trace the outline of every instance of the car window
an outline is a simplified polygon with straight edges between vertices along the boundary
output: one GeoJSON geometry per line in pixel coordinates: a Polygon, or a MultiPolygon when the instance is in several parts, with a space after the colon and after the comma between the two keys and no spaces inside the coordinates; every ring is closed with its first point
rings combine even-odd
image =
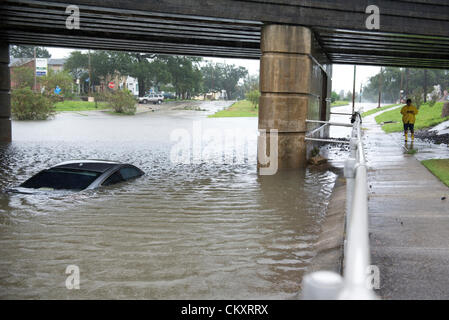
{"type": "Polygon", "coordinates": [[[119,170],[121,175],[126,180],[132,179],[138,177],[142,175],[141,171],[135,168],[131,167],[124,167],[119,170]]]}
{"type": "Polygon", "coordinates": [[[117,171],[104,181],[102,185],[104,186],[108,186],[111,185],[125,181],[122,176],[120,172],[118,171],[117,171]]]}
{"type": "Polygon", "coordinates": [[[102,173],[81,170],[63,169],[57,169],[55,168],[42,171],[21,184],[21,187],[37,189],[42,188],[51,188],[57,190],[82,190],[86,188],[98,178],[102,173]]]}

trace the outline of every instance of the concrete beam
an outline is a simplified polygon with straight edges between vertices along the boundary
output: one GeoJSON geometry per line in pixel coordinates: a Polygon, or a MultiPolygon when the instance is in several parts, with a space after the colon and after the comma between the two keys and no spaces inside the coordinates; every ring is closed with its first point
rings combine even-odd
{"type": "MultiPolygon", "coordinates": [[[[299,0],[215,0],[197,0],[193,1],[177,0],[72,0],[70,4],[111,8],[118,10],[132,10],[139,12],[169,13],[175,15],[181,15],[200,16],[225,19],[235,19],[253,21],[262,21],[266,23],[300,25],[311,27],[328,27],[355,30],[366,30],[365,22],[367,18],[366,9],[369,5],[377,5],[381,12],[381,31],[387,32],[415,34],[434,36],[449,36],[449,3],[443,0],[435,1],[410,0],[406,1],[376,0],[369,1],[351,0],[323,0],[319,1],[299,0]]],[[[46,3],[67,6],[67,0],[51,0],[46,3]]],[[[21,2],[38,2],[34,0],[21,0],[21,2]]],[[[13,3],[18,1],[10,0],[9,2],[13,3]]]]}
{"type": "Polygon", "coordinates": [[[327,58],[334,63],[342,63],[407,67],[449,68],[449,3],[445,0],[423,0],[409,1],[374,0],[368,3],[380,8],[380,30],[370,30],[366,29],[366,21],[369,16],[366,12],[367,3],[359,0],[324,0],[320,1],[298,0],[197,0],[193,1],[175,0],[72,0],[70,4],[79,6],[81,13],[81,29],[68,31],[65,24],[68,16],[65,12],[67,5],[67,0],[9,0],[0,2],[0,29],[0,40],[15,44],[108,50],[117,50],[168,54],[259,59],[261,55],[260,44],[261,29],[264,23],[272,24],[299,25],[311,28],[327,58]]]}
{"type": "Polygon", "coordinates": [[[11,113],[10,90],[10,81],[9,58],[9,46],[6,42],[2,41],[0,43],[0,142],[11,142],[12,138],[11,129],[11,113]]]}

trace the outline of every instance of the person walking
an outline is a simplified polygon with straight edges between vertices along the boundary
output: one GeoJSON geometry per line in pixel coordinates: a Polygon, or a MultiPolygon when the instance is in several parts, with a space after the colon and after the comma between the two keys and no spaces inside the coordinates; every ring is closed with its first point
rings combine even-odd
{"type": "Polygon", "coordinates": [[[413,143],[414,139],[414,126],[416,118],[416,116],[418,113],[418,109],[414,106],[412,105],[412,101],[411,99],[407,99],[406,103],[407,103],[400,111],[403,116],[402,119],[404,126],[404,130],[405,142],[407,142],[408,136],[408,130],[410,130],[411,134],[411,139],[413,143]]]}

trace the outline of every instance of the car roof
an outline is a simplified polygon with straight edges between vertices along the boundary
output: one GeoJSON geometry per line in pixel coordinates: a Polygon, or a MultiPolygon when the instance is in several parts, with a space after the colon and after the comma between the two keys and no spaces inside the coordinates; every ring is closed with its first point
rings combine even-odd
{"type": "Polygon", "coordinates": [[[71,160],[73,161],[68,161],[60,163],[51,168],[68,169],[85,170],[90,171],[99,172],[103,173],[113,167],[118,166],[123,164],[117,161],[99,160],[71,160]]]}

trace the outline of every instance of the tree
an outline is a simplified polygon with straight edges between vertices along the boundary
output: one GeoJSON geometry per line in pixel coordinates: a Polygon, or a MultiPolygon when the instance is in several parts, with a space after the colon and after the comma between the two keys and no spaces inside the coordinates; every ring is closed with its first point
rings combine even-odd
{"type": "Polygon", "coordinates": [[[222,81],[221,76],[222,76],[222,72],[218,65],[211,62],[208,62],[206,65],[201,68],[201,71],[203,79],[203,85],[204,93],[214,92],[223,89],[221,86],[222,85],[222,81]]]}
{"type": "Polygon", "coordinates": [[[203,58],[194,57],[176,56],[164,56],[164,59],[166,62],[168,70],[171,76],[171,82],[174,87],[176,91],[176,95],[182,99],[189,98],[194,95],[198,94],[202,91],[203,77],[199,65],[203,58]]]}
{"type": "Polygon", "coordinates": [[[334,91],[332,91],[331,97],[331,101],[332,103],[338,100],[340,100],[340,96],[334,91]]]}
{"type": "MultiPolygon", "coordinates": [[[[239,90],[237,88],[239,81],[244,78],[248,76],[248,72],[246,68],[242,67],[238,67],[234,65],[230,65],[218,63],[214,64],[213,63],[209,63],[201,69],[202,74],[204,79],[204,88],[207,92],[220,90],[224,89],[227,93],[227,100],[231,99],[236,98],[236,94],[239,90]]],[[[254,80],[258,83],[258,79],[254,79],[252,85],[255,85],[254,80]]],[[[255,88],[250,91],[258,88],[255,88]]]]}
{"type": "Polygon", "coordinates": [[[166,56],[162,55],[139,53],[135,53],[113,52],[111,55],[118,72],[123,75],[128,75],[138,79],[139,87],[139,95],[142,96],[147,92],[150,87],[156,87],[159,92],[163,85],[170,83],[171,79],[171,75],[167,63],[166,56]]]}
{"type": "Polygon", "coordinates": [[[68,59],[66,61],[64,65],[64,70],[71,74],[75,79],[81,79],[82,76],[87,73],[88,75],[88,55],[84,54],[80,51],[72,51],[68,59]]]}
{"type": "Polygon", "coordinates": [[[246,99],[250,101],[255,109],[256,108],[257,108],[259,104],[260,95],[261,95],[260,91],[258,90],[252,90],[246,94],[246,99]]]}
{"type": "Polygon", "coordinates": [[[223,80],[222,86],[227,93],[227,100],[233,99],[234,98],[234,94],[236,90],[238,82],[243,78],[247,76],[248,72],[246,68],[242,67],[241,66],[237,67],[234,65],[224,65],[223,80]]]}
{"type": "MultiPolygon", "coordinates": [[[[424,94],[425,87],[430,88],[435,85],[440,85],[443,90],[449,87],[449,74],[448,70],[437,70],[429,69],[426,71],[423,69],[407,69],[408,71],[398,68],[388,67],[383,70],[381,85],[382,95],[382,102],[394,102],[398,101],[400,94],[400,89],[404,90],[406,95],[410,95],[419,88],[421,88],[424,94]]],[[[375,101],[378,99],[379,85],[379,80],[380,74],[377,74],[369,79],[368,84],[364,87],[363,94],[364,98],[371,101],[375,101]]]]}
{"type": "Polygon", "coordinates": [[[116,68],[121,75],[128,75],[138,79],[139,91],[139,96],[143,96],[149,88],[150,84],[148,79],[150,72],[150,59],[154,58],[157,55],[151,54],[134,53],[118,52],[111,53],[112,54],[116,68]]]}
{"type": "Polygon", "coordinates": [[[13,117],[18,120],[45,120],[52,116],[55,112],[52,101],[45,96],[38,93],[33,92],[31,88],[25,87],[27,88],[22,88],[13,90],[11,96],[11,110],[13,117]]]}
{"type": "Polygon", "coordinates": [[[14,84],[14,85],[13,89],[22,88],[26,87],[31,88],[34,86],[34,74],[33,69],[25,66],[15,68],[14,69],[11,73],[11,79],[14,84]]]}
{"type": "Polygon", "coordinates": [[[47,75],[39,78],[39,82],[44,90],[44,94],[48,97],[57,100],[61,97],[69,98],[73,96],[73,90],[72,92],[73,84],[73,78],[68,72],[64,71],[60,72],[56,72],[49,68],[47,75]],[[58,86],[61,90],[61,94],[56,94],[54,91],[58,86]]]}
{"type": "Polygon", "coordinates": [[[52,56],[51,55],[47,49],[43,47],[38,47],[27,45],[11,45],[10,48],[10,56],[16,58],[34,58],[34,48],[36,48],[36,57],[39,58],[49,58],[52,56]]]}
{"type": "Polygon", "coordinates": [[[259,91],[259,75],[248,75],[247,77],[243,78],[243,83],[237,87],[237,97],[238,99],[242,99],[246,98],[246,94],[249,92],[256,91],[254,90],[259,91]]]}
{"type": "Polygon", "coordinates": [[[412,100],[412,104],[418,108],[423,104],[423,89],[421,88],[416,88],[410,96],[410,97],[412,100]]]}

